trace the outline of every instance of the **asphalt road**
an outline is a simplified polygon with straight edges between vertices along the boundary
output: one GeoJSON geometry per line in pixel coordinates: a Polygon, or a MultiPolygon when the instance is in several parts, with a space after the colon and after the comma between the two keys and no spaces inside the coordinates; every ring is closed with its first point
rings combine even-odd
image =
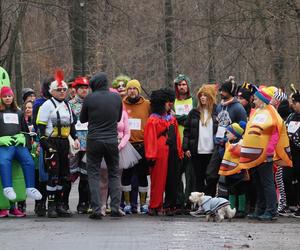
{"type": "MultiPolygon", "coordinates": [[[[28,214],[26,218],[6,218],[0,220],[0,250],[11,250],[15,249],[19,250],[36,249],[51,250],[70,249],[74,250],[81,249],[87,250],[92,249],[135,249],[144,250],[149,249],[153,250],[158,249],[244,249],[248,248],[255,249],[300,249],[300,219],[290,218],[280,218],[275,222],[264,223],[260,222],[254,222],[247,219],[234,220],[231,222],[225,221],[221,223],[205,222],[205,218],[194,218],[190,216],[161,217],[152,217],[145,215],[129,215],[122,218],[117,218],[106,217],[99,221],[95,221],[88,219],[86,215],[79,215],[75,214],[70,218],[62,218],[52,219],[35,217],[33,213],[33,201],[28,201],[28,214]]],[[[75,210],[77,203],[76,187],[71,194],[71,209],[75,210]]]]}

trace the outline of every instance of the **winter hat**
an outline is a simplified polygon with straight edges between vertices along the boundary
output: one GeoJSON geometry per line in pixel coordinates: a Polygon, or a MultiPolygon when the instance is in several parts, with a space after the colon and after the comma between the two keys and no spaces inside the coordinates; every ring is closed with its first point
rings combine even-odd
{"type": "Polygon", "coordinates": [[[191,82],[190,78],[183,74],[179,74],[174,80],[175,87],[179,82],[180,82],[184,80],[187,82],[189,89],[191,86],[191,82]]]}
{"type": "Polygon", "coordinates": [[[240,123],[233,123],[226,128],[227,130],[228,131],[232,133],[234,135],[239,139],[241,139],[243,134],[246,127],[246,122],[242,121],[238,122],[240,123]]]}
{"type": "Polygon", "coordinates": [[[252,92],[248,89],[241,87],[238,91],[238,92],[237,96],[240,97],[244,98],[246,101],[251,102],[251,97],[253,96],[252,92]]]}
{"type": "Polygon", "coordinates": [[[72,87],[76,89],[76,90],[82,86],[89,86],[89,82],[87,78],[85,77],[76,77],[72,85],[72,87]]]}
{"type": "Polygon", "coordinates": [[[58,69],[55,73],[55,81],[51,82],[50,86],[49,87],[49,92],[50,92],[59,88],[68,88],[68,87],[67,83],[63,80],[64,78],[63,71],[59,70],[58,69]]]}
{"type": "Polygon", "coordinates": [[[200,88],[197,94],[197,97],[200,98],[200,96],[202,93],[211,98],[214,104],[215,102],[216,104],[216,94],[217,96],[216,89],[216,85],[212,84],[203,84],[200,88]]]}
{"type": "Polygon", "coordinates": [[[5,96],[11,95],[9,96],[14,96],[13,90],[9,87],[5,86],[1,88],[1,95],[0,93],[1,98],[5,96]]]}
{"type": "Polygon", "coordinates": [[[22,91],[22,98],[24,103],[26,99],[26,98],[31,95],[36,93],[35,92],[33,89],[29,88],[24,88],[22,91]]]}
{"type": "Polygon", "coordinates": [[[280,102],[284,101],[282,100],[286,100],[288,99],[286,93],[285,93],[280,89],[279,89],[274,93],[273,98],[280,102]]]}
{"type": "Polygon", "coordinates": [[[276,90],[273,88],[276,88],[272,86],[270,87],[265,87],[261,89],[260,89],[256,87],[256,89],[255,96],[265,103],[268,104],[269,104],[271,100],[274,95],[276,90]]]}
{"type": "Polygon", "coordinates": [[[237,89],[237,84],[236,84],[233,76],[230,76],[229,79],[224,82],[219,89],[219,91],[223,91],[229,93],[231,96],[235,96],[237,89]]]}
{"type": "Polygon", "coordinates": [[[139,81],[135,79],[128,81],[127,85],[126,86],[126,90],[127,92],[128,88],[132,87],[137,88],[139,93],[141,93],[141,85],[139,81]]]}
{"type": "Polygon", "coordinates": [[[124,75],[120,75],[118,76],[113,80],[112,85],[113,88],[118,88],[118,87],[122,82],[125,86],[123,87],[126,87],[127,83],[131,80],[128,76],[124,75]]]}
{"type": "Polygon", "coordinates": [[[298,102],[300,102],[300,94],[299,90],[295,88],[294,84],[291,84],[290,87],[292,91],[292,100],[298,102]]]}

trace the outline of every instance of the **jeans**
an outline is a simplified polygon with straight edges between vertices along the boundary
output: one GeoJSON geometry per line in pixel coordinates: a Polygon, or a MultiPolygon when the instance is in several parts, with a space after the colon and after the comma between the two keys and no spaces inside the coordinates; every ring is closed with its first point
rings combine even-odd
{"type": "Polygon", "coordinates": [[[20,164],[22,168],[23,172],[25,178],[26,188],[33,187],[35,187],[35,167],[33,159],[28,149],[28,148],[20,146],[1,146],[0,149],[0,172],[3,188],[10,187],[12,187],[12,163],[13,159],[16,159],[20,164]]]}

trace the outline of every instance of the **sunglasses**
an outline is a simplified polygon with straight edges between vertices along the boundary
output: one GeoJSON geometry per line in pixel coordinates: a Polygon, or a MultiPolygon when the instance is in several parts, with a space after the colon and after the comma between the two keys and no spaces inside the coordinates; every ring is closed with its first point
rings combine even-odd
{"type": "Polygon", "coordinates": [[[67,88],[57,88],[56,91],[59,92],[66,92],[67,90],[67,88]]]}

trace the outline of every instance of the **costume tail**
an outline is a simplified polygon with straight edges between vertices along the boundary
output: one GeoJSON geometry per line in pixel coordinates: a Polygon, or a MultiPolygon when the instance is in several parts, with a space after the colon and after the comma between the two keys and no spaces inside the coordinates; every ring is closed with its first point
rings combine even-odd
{"type": "Polygon", "coordinates": [[[231,209],[230,206],[227,206],[226,213],[227,213],[227,217],[230,219],[234,217],[236,213],[236,209],[235,208],[231,209]]]}

